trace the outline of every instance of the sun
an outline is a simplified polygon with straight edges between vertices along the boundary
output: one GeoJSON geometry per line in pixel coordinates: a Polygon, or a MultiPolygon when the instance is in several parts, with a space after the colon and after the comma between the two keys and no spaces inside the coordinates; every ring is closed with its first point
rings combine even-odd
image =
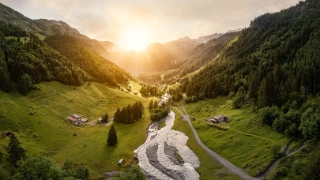
{"type": "Polygon", "coordinates": [[[147,33],[141,30],[132,30],[125,32],[125,33],[122,45],[126,48],[130,50],[140,51],[146,47],[148,43],[147,40],[147,33]]]}

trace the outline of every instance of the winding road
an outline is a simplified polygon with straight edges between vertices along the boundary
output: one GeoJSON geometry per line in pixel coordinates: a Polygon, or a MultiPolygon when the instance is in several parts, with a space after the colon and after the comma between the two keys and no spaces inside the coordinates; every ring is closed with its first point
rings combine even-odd
{"type": "Polygon", "coordinates": [[[176,108],[183,118],[183,119],[187,121],[194,134],[195,138],[199,144],[208,154],[214,158],[224,166],[230,170],[232,172],[238,175],[242,178],[248,180],[252,180],[257,178],[252,177],[239,168],[234,165],[216,153],[203,144],[198,135],[190,120],[189,116],[185,109],[183,105],[182,106],[182,107],[185,113],[182,113],[176,106],[176,108]]]}
{"type": "MultiPolygon", "coordinates": [[[[294,151],[286,154],[287,155],[283,157],[279,159],[278,159],[272,163],[264,173],[258,177],[253,177],[249,175],[245,172],[231,163],[210,149],[205,145],[203,144],[198,135],[196,130],[195,129],[192,124],[189,116],[183,105],[182,103],[182,108],[184,112],[183,114],[177,107],[175,107],[179,113],[180,113],[183,118],[183,119],[187,121],[194,134],[194,136],[198,143],[207,153],[218,161],[232,172],[236,174],[242,178],[246,180],[261,180],[265,178],[276,166],[280,161],[290,156],[291,156],[300,151],[306,146],[304,145],[303,145],[298,148],[294,151]]],[[[271,140],[266,138],[265,140],[271,140]]]]}

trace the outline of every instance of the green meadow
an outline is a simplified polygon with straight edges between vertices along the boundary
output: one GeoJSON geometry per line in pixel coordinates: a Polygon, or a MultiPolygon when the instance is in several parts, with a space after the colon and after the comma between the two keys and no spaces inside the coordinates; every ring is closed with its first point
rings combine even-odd
{"type": "Polygon", "coordinates": [[[212,180],[216,179],[227,180],[231,180],[242,179],[236,175],[231,173],[228,169],[222,166],[217,160],[213,158],[204,150],[199,146],[187,121],[184,120],[180,118],[180,113],[174,108],[170,108],[175,112],[176,116],[175,122],[173,128],[173,129],[185,133],[189,138],[187,142],[187,146],[197,155],[200,161],[200,167],[196,169],[197,171],[200,175],[200,179],[203,180],[212,180]]]}
{"type": "MultiPolygon", "coordinates": [[[[44,82],[37,85],[40,89],[31,91],[27,96],[22,96],[17,92],[6,93],[0,92],[0,131],[10,131],[16,133],[22,145],[26,150],[28,156],[33,155],[45,155],[51,158],[61,165],[68,159],[84,164],[89,168],[90,172],[91,178],[100,178],[105,171],[122,169],[117,164],[118,160],[123,158],[125,162],[124,166],[134,163],[133,158],[133,151],[145,141],[147,128],[150,123],[149,113],[146,109],[143,117],[133,124],[114,124],[118,138],[118,144],[114,147],[108,147],[106,144],[107,136],[110,126],[104,126],[100,124],[92,125],[87,124],[82,127],[75,126],[69,123],[66,118],[75,113],[83,115],[94,122],[100,117],[106,113],[112,118],[116,110],[136,101],[141,101],[147,108],[149,99],[130,93],[123,92],[103,84],[95,83],[88,83],[82,86],[77,87],[65,85],[55,82],[44,82]],[[78,134],[78,136],[73,136],[73,134],[78,134]]],[[[0,137],[0,151],[4,153],[9,142],[9,138],[4,138],[0,137]]],[[[134,83],[134,89],[138,91],[140,87],[134,83]]]]}
{"type": "Polygon", "coordinates": [[[235,165],[243,169],[252,176],[255,176],[259,171],[264,170],[273,159],[271,151],[271,147],[275,145],[279,145],[283,147],[290,141],[284,136],[267,127],[263,127],[258,120],[258,115],[248,108],[236,109],[232,109],[232,101],[225,97],[219,97],[215,99],[208,99],[184,105],[189,115],[193,125],[196,129],[203,143],[211,149],[235,165]],[[221,114],[228,116],[231,120],[225,125],[228,126],[228,130],[223,130],[215,126],[209,124],[204,121],[208,118],[221,114]]]}

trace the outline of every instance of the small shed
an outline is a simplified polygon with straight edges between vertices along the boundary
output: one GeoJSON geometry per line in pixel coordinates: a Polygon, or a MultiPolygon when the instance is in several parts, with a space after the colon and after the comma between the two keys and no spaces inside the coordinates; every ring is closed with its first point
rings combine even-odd
{"type": "Polygon", "coordinates": [[[86,118],[81,118],[81,121],[84,123],[90,121],[86,118]]]}
{"type": "Polygon", "coordinates": [[[225,116],[221,115],[218,115],[213,118],[213,119],[217,121],[218,122],[225,122],[226,120],[225,121],[225,116]]]}
{"type": "Polygon", "coordinates": [[[77,114],[73,114],[72,116],[77,119],[81,119],[83,116],[77,114]]]}
{"type": "Polygon", "coordinates": [[[118,162],[118,165],[121,166],[123,164],[124,160],[122,159],[121,158],[118,162]]]}
{"type": "Polygon", "coordinates": [[[218,115],[216,116],[212,117],[214,118],[209,118],[207,121],[215,123],[227,122],[228,121],[228,117],[227,117],[223,115],[218,115]]]}

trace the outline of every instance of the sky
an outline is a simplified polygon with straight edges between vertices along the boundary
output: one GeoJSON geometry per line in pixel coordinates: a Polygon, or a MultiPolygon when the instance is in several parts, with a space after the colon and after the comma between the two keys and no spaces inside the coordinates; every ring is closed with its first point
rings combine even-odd
{"type": "Polygon", "coordinates": [[[221,33],[240,28],[248,27],[251,20],[258,16],[268,12],[276,12],[297,4],[300,0],[0,0],[0,2],[23,14],[27,17],[33,19],[44,19],[61,20],[67,23],[89,37],[94,39],[111,41],[119,44],[130,43],[139,39],[145,43],[159,42],[162,43],[187,36],[191,38],[195,38],[216,33],[221,33]]]}

